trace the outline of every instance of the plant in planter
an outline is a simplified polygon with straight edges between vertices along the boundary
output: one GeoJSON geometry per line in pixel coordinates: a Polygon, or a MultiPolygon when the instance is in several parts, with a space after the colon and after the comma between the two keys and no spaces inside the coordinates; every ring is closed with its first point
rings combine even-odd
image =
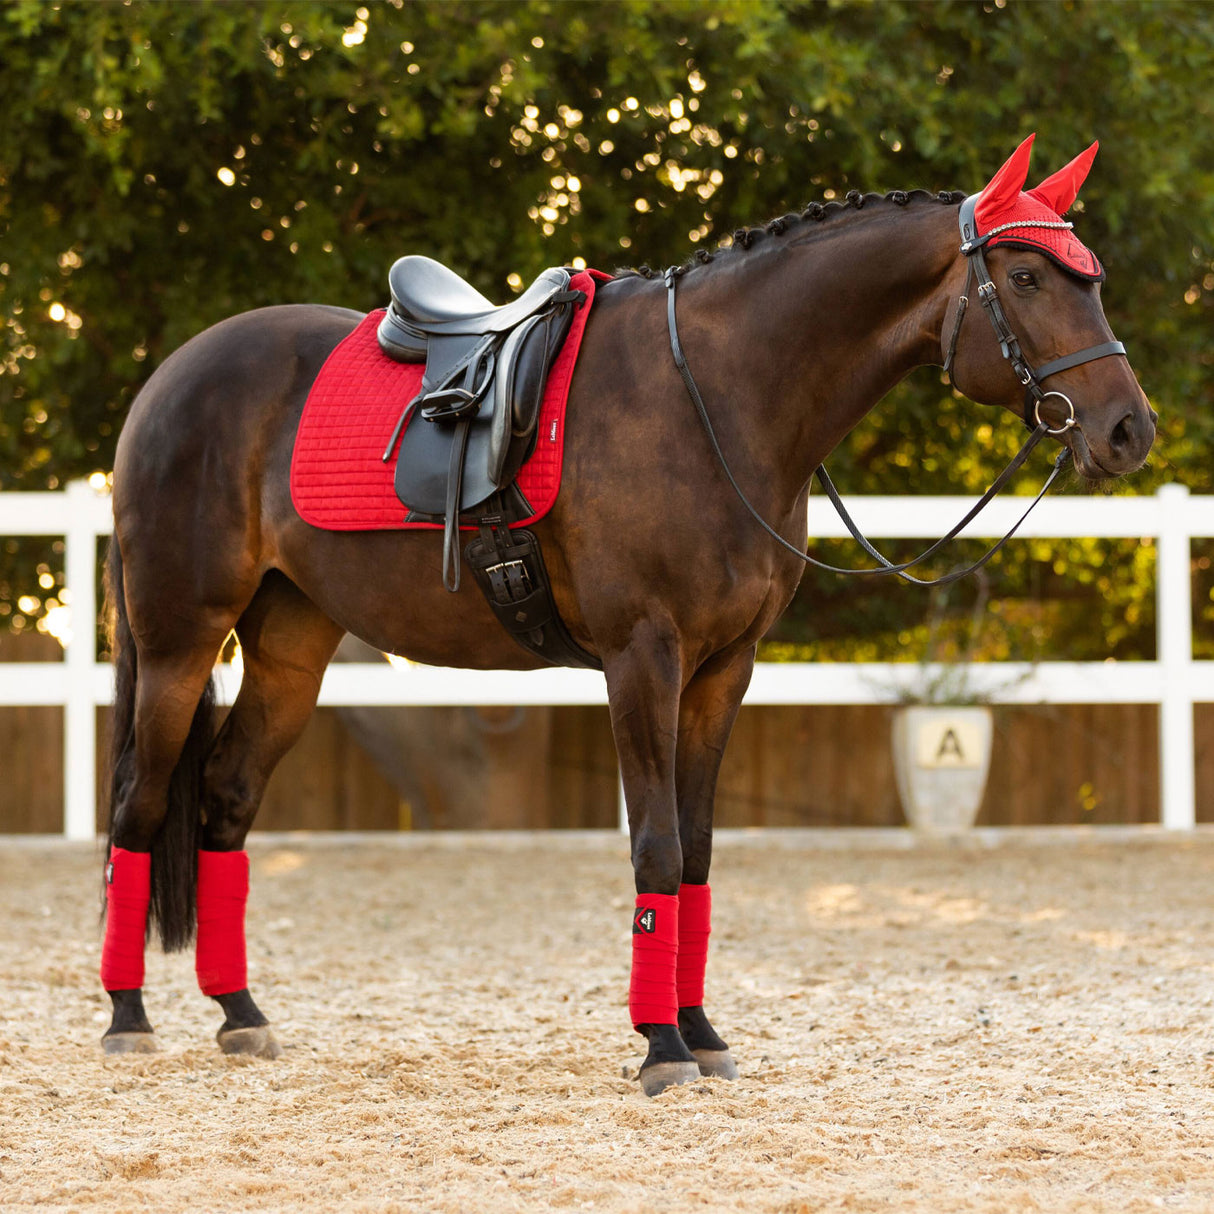
{"type": "Polygon", "coordinates": [[[969,617],[945,636],[946,593],[934,590],[926,646],[914,680],[894,686],[900,706],[894,713],[892,727],[893,760],[899,797],[910,826],[924,834],[952,835],[972,828],[982,803],[990,767],[994,721],[988,702],[998,689],[976,689],[970,683],[968,665],[977,649],[986,621],[990,582],[984,569],[977,574],[978,592],[969,617]]]}

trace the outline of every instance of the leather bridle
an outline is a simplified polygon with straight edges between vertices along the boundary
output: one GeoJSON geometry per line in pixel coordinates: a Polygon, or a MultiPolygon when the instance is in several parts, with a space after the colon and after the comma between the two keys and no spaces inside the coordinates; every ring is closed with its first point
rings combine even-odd
{"type": "MultiPolygon", "coordinates": [[[[972,285],[976,281],[979,301],[990,319],[1004,355],[1025,390],[1025,422],[1032,432],[1024,444],[971,510],[944,536],[912,560],[894,565],[875,549],[853,521],[823,464],[813,472],[851,535],[880,566],[863,569],[834,566],[818,560],[790,543],[762,518],[735,479],[717,439],[701,395],[681,347],[676,324],[676,283],[686,269],[674,266],[665,271],[668,329],[673,357],[716,456],[738,498],[761,527],[785,549],[806,563],[830,572],[860,576],[895,575],[912,584],[930,587],[952,583],[982,568],[1011,539],[1063,469],[1072,454],[1067,446],[1060,450],[1048,479],[1012,528],[977,561],[934,579],[919,579],[907,573],[950,543],[1002,489],[1044,437],[1060,435],[1079,425],[1071,399],[1060,391],[1043,389],[1041,381],[1056,373],[1107,356],[1127,353],[1121,341],[1106,342],[1051,361],[1034,370],[1025,357],[1004,312],[982,250],[990,239],[1004,229],[997,228],[978,238],[973,212],[979,195],[972,195],[962,203],[959,216],[962,254],[967,257],[967,278],[958,305],[944,366],[946,373],[951,368],[972,285]],[[1040,415],[1041,404],[1052,395],[1065,401],[1069,414],[1060,427],[1052,428],[1040,415]]],[[[1072,227],[1065,222],[1016,226],[1072,227]]]]}
{"type": "Polygon", "coordinates": [[[986,312],[999,341],[1002,354],[1025,389],[1024,421],[1030,429],[1041,422],[1040,406],[1050,396],[1059,397],[1067,406],[1068,416],[1061,426],[1047,431],[1051,435],[1061,434],[1078,425],[1073,404],[1068,396],[1060,391],[1043,389],[1041,381],[1059,372],[1108,356],[1127,354],[1123,343],[1116,340],[1095,345],[1051,361],[1034,370],[1024,357],[1019,342],[1007,319],[986,262],[984,248],[991,239],[1012,228],[1028,227],[1070,229],[1073,225],[1066,221],[1050,222],[1033,221],[997,226],[984,235],[978,236],[974,214],[980,193],[965,198],[959,211],[960,250],[967,259],[967,278],[958,304],[944,365],[944,372],[950,376],[958,338],[968,305],[971,286],[976,283],[979,302],[986,312]]]}

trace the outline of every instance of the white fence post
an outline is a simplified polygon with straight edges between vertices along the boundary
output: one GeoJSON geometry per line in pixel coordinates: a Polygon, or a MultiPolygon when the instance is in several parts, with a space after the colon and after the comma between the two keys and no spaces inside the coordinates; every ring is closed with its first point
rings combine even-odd
{"type": "Polygon", "coordinates": [[[71,595],[71,636],[66,647],[67,689],[64,708],[64,835],[71,840],[92,840],[96,834],[96,707],[93,687],[96,647],[96,559],[97,533],[90,507],[96,495],[86,481],[71,482],[66,489],[69,511],[65,535],[65,581],[71,595]]]}
{"type": "Polygon", "coordinates": [[[1161,823],[1166,829],[1185,830],[1195,827],[1195,769],[1191,587],[1191,529],[1187,515],[1188,487],[1174,483],[1159,487],[1160,516],[1157,553],[1157,658],[1163,673],[1160,712],[1161,823]]]}

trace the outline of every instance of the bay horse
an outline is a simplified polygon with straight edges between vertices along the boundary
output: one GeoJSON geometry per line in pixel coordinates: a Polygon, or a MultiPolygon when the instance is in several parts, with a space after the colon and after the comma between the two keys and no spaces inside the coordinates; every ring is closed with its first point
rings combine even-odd
{"type": "MultiPolygon", "coordinates": [[[[674,281],[678,283],[678,337],[729,468],[758,514],[796,551],[803,545],[810,473],[912,368],[947,363],[954,382],[974,401],[1020,413],[1026,384],[1018,365],[1051,363],[1054,391],[1039,395],[1035,418],[1069,448],[1081,475],[1096,481],[1138,469],[1154,441],[1155,417],[1101,309],[1099,266],[1061,219],[1087,169],[1081,158],[1026,194],[1029,139],[978,196],[974,234],[986,257],[978,301],[967,309],[974,260],[959,236],[960,194],[850,195],[736,234],[731,246],[692,260],[667,280],[630,272],[600,285],[569,394],[563,484],[552,511],[533,527],[542,544],[559,613],[576,643],[602,663],[627,807],[637,902],[633,918],[632,1021],[649,1046],[639,1077],[647,1094],[703,1074],[736,1077],[736,1064],[703,1010],[714,792],[719,766],[762,638],[794,595],[804,564],[760,529],[731,492],[672,355],[674,281]],[[1006,332],[982,316],[996,303],[1006,332]]],[[[224,1011],[218,1039],[224,1051],[274,1057],[279,1047],[246,985],[244,918],[249,873],[244,845],[268,779],[313,712],[324,670],[347,630],[377,648],[428,664],[524,670],[542,665],[504,633],[475,587],[443,590],[440,534],[422,531],[335,532],[310,527],[295,513],[288,484],[293,442],[309,390],[327,356],[364,317],[336,306],[269,306],[225,320],[188,341],[155,371],[133,405],[116,453],[113,538],[107,561],[116,673],[103,982],[114,1008],[104,1047],[114,1053],[157,1048],[142,1000],[144,935],[154,921],[166,949],[183,949],[196,934],[199,985],[224,1011]],[[243,684],[221,729],[213,725],[213,664],[233,630],[244,652],[243,684]]]]}

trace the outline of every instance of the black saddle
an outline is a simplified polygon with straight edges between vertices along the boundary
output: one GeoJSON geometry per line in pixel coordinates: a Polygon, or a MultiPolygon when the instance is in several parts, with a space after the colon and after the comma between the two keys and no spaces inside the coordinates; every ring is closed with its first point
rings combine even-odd
{"type": "Polygon", "coordinates": [[[377,331],[383,351],[399,361],[426,363],[421,389],[401,414],[383,457],[387,462],[400,441],[394,484],[398,496],[410,508],[407,520],[441,521],[444,526],[443,580],[449,592],[460,589],[458,536],[461,519],[476,525],[477,534],[464,551],[480,588],[500,623],[525,649],[554,664],[602,669],[600,661],[573,641],[557,612],[538,540],[532,532],[509,526],[533,513],[513,482],[519,468],[534,448],[537,422],[549,370],[568,333],[574,308],[586,295],[570,288],[570,272],[561,268],[546,269],[515,301],[498,308],[452,271],[424,256],[407,256],[394,263],[389,276],[392,301],[377,331]],[[405,425],[415,410],[426,424],[405,425]]]}
{"type": "Polygon", "coordinates": [[[502,491],[510,492],[517,472],[534,447],[536,426],[549,369],[568,333],[574,305],[585,296],[569,288],[570,273],[562,268],[548,268],[515,300],[498,308],[451,270],[429,258],[417,255],[400,258],[388,274],[392,302],[378,328],[379,347],[398,362],[426,362],[421,390],[403,411],[382,458],[387,462],[400,441],[394,481],[397,494],[410,509],[409,519],[429,519],[445,523],[443,581],[451,592],[459,588],[458,532],[460,517],[502,491]],[[416,411],[426,424],[404,425],[416,411]]]}

